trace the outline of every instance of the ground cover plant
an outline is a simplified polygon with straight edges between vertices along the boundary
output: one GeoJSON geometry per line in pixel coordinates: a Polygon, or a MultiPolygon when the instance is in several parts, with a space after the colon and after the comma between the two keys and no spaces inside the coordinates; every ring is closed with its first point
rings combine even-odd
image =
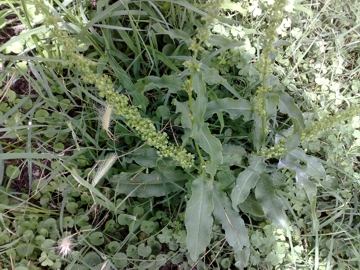
{"type": "Polygon", "coordinates": [[[359,181],[358,152],[360,143],[358,91],[360,86],[358,41],[359,11],[355,1],[287,1],[281,0],[219,1],[9,1],[1,5],[1,39],[0,152],[0,269],[328,269],[359,269],[358,204],[359,181]]]}

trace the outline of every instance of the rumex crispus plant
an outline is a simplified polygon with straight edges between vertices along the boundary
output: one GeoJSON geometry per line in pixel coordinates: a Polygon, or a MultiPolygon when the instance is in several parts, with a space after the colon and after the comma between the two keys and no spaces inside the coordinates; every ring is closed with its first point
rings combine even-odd
{"type": "MultiPolygon", "coordinates": [[[[119,167],[109,178],[109,183],[116,192],[139,198],[167,197],[178,194],[187,200],[183,219],[187,231],[179,230],[179,234],[172,236],[167,229],[163,229],[155,241],[150,235],[158,230],[157,221],[143,221],[141,238],[148,237],[147,241],[137,245],[129,245],[125,252],[124,247],[115,248],[111,260],[124,267],[128,258],[137,259],[156,255],[151,253],[160,249],[159,242],[168,244],[171,251],[179,251],[181,257],[186,246],[187,261],[190,265],[209,260],[206,255],[214,233],[223,230],[228,244],[232,249],[232,257],[221,261],[222,267],[230,267],[232,258],[239,269],[257,261],[254,250],[267,252],[271,249],[288,250],[287,245],[266,245],[260,232],[249,235],[252,219],[258,223],[268,220],[283,231],[276,231],[276,236],[271,234],[272,226],[260,224],[266,236],[276,239],[283,239],[285,232],[289,238],[291,229],[289,217],[285,213],[289,198],[280,192],[284,184],[279,180],[294,179],[309,201],[311,231],[318,242],[319,221],[317,211],[317,182],[328,178],[327,172],[319,159],[306,153],[299,145],[316,140],[318,135],[353,118],[360,111],[355,107],[335,113],[319,122],[307,123],[295,100],[286,90],[286,84],[274,75],[276,52],[274,46],[277,36],[277,31],[285,15],[287,1],[264,1],[267,12],[263,19],[264,24],[258,32],[263,34],[258,40],[259,59],[255,58],[256,65],[249,65],[253,49],[245,32],[232,31],[227,37],[221,34],[222,29],[233,29],[239,21],[223,18],[220,14],[243,9],[221,1],[215,1],[201,5],[202,10],[184,1],[163,5],[139,1],[150,15],[147,23],[148,36],[141,34],[140,24],[136,24],[132,15],[128,17],[135,31],[132,37],[119,24],[114,28],[120,30],[114,37],[125,43],[118,52],[110,43],[97,50],[104,50],[103,57],[90,60],[90,56],[78,52],[78,43],[101,39],[100,33],[112,40],[110,32],[103,29],[97,32],[83,25],[77,29],[57,15],[56,11],[38,0],[35,5],[45,17],[45,25],[50,29],[52,41],[61,57],[61,64],[50,66],[61,74],[67,72],[73,79],[82,81],[82,87],[92,94],[106,100],[107,111],[113,110],[115,116],[105,112],[102,125],[111,141],[116,141],[119,134],[127,133],[123,143],[129,145],[131,150],[118,158],[120,162],[114,164],[116,155],[111,155],[103,165],[110,171],[110,166],[119,167]],[[151,21],[155,14],[151,7],[161,8],[165,11],[185,6],[183,12],[193,19],[191,28],[183,20],[176,29],[176,12],[172,12],[172,26],[161,20],[151,21]],[[130,62],[122,53],[126,51],[133,59],[125,71],[110,55],[109,51],[122,57],[124,62],[130,62]],[[138,59],[146,63],[154,62],[150,71],[140,75],[138,59]],[[115,66],[113,75],[107,70],[101,68],[103,61],[115,66]],[[171,132],[160,131],[165,120],[170,122],[171,132]],[[113,132],[109,123],[111,117],[116,124],[113,132]],[[139,52],[153,52],[154,59],[145,54],[139,52]],[[242,35],[243,40],[237,40],[238,35],[242,35]],[[222,59],[218,63],[212,59],[222,59]]],[[[133,227],[136,222],[136,215],[118,212],[118,206],[99,191],[100,181],[106,172],[99,165],[98,174],[90,185],[77,172],[63,164],[73,178],[82,188],[89,190],[95,205],[100,205],[117,217],[116,224],[133,227]]],[[[124,11],[135,11],[139,3],[126,4],[115,3],[106,5],[99,13],[112,23],[117,23],[110,18],[124,16],[124,11]]],[[[274,251],[266,260],[274,266],[282,262],[283,254],[274,251]]],[[[89,236],[94,247],[102,244],[102,233],[94,230],[89,236]]],[[[259,14],[258,1],[252,1],[252,6],[248,7],[255,16],[259,14]]],[[[50,260],[52,255],[41,253],[42,262],[50,260]]],[[[67,206],[69,212],[76,212],[76,206],[71,202],[67,206]]],[[[65,242],[63,252],[68,251],[69,242],[65,242]]],[[[319,261],[319,251],[317,247],[315,261],[319,261]]],[[[156,256],[158,263],[166,259],[156,256]]],[[[155,261],[150,267],[159,267],[155,261]]],[[[143,263],[144,269],[151,264],[143,263]]],[[[112,147],[114,153],[118,146],[112,147]]]]}

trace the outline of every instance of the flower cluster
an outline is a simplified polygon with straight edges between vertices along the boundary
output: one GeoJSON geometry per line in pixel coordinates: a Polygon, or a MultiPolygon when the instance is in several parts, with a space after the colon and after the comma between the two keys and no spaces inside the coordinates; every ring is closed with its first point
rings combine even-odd
{"type": "MultiPolygon", "coordinates": [[[[276,30],[282,22],[283,18],[283,12],[285,7],[287,3],[287,0],[278,0],[270,7],[269,14],[270,22],[269,20],[268,26],[265,32],[265,36],[263,38],[264,45],[262,53],[258,63],[258,69],[260,73],[260,78],[263,82],[261,86],[257,89],[256,94],[254,98],[254,111],[257,112],[260,117],[265,118],[266,116],[265,101],[267,92],[271,91],[271,87],[266,85],[266,81],[272,72],[273,64],[270,58],[270,54],[274,52],[273,44],[276,38],[277,34],[276,30]]],[[[267,130],[266,129],[263,125],[263,130],[267,130]]]]}
{"type": "Polygon", "coordinates": [[[136,107],[129,105],[129,101],[128,97],[115,91],[114,84],[109,76],[96,74],[93,70],[93,68],[96,64],[76,52],[76,40],[70,37],[67,32],[60,29],[59,26],[60,21],[43,6],[40,1],[36,1],[35,4],[36,8],[46,15],[46,24],[48,27],[52,27],[52,35],[56,38],[58,43],[63,47],[63,55],[67,60],[68,67],[75,67],[80,74],[85,83],[90,84],[94,84],[98,90],[100,98],[105,98],[109,106],[113,108],[115,114],[122,115],[125,119],[126,124],[136,130],[139,134],[142,140],[147,141],[149,145],[155,147],[158,151],[159,156],[164,157],[170,157],[179,162],[183,168],[191,168],[194,163],[194,156],[182,148],[174,145],[168,141],[167,133],[158,132],[152,122],[148,119],[142,117],[139,111],[136,107]]]}
{"type": "MultiPolygon", "coordinates": [[[[349,108],[346,110],[339,112],[332,116],[328,116],[324,118],[320,121],[312,122],[309,127],[305,128],[300,135],[300,142],[309,142],[317,140],[319,135],[324,132],[334,127],[338,126],[347,121],[349,121],[360,113],[360,108],[354,106],[349,108]]],[[[275,146],[268,148],[263,148],[260,153],[267,158],[279,158],[284,155],[285,155],[287,151],[286,146],[287,139],[281,139],[275,146]]]]}

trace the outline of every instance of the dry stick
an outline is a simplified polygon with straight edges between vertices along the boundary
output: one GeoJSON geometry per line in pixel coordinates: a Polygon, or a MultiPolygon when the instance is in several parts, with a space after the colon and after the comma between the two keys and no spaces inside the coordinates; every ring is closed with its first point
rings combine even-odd
{"type": "Polygon", "coordinates": [[[189,270],[194,270],[196,266],[200,261],[201,260],[213,249],[219,244],[225,240],[227,239],[225,238],[223,238],[223,239],[219,241],[204,254],[200,259],[199,261],[198,259],[198,263],[197,261],[194,266],[191,266],[193,267],[189,270]]]}

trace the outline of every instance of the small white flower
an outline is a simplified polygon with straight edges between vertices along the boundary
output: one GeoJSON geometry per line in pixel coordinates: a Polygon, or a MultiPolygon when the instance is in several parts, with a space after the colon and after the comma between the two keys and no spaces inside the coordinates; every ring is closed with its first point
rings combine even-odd
{"type": "Polygon", "coordinates": [[[67,236],[61,240],[60,245],[58,247],[59,253],[62,257],[63,258],[67,257],[72,251],[72,249],[71,249],[73,244],[71,240],[71,237],[73,236],[67,236]]]}

